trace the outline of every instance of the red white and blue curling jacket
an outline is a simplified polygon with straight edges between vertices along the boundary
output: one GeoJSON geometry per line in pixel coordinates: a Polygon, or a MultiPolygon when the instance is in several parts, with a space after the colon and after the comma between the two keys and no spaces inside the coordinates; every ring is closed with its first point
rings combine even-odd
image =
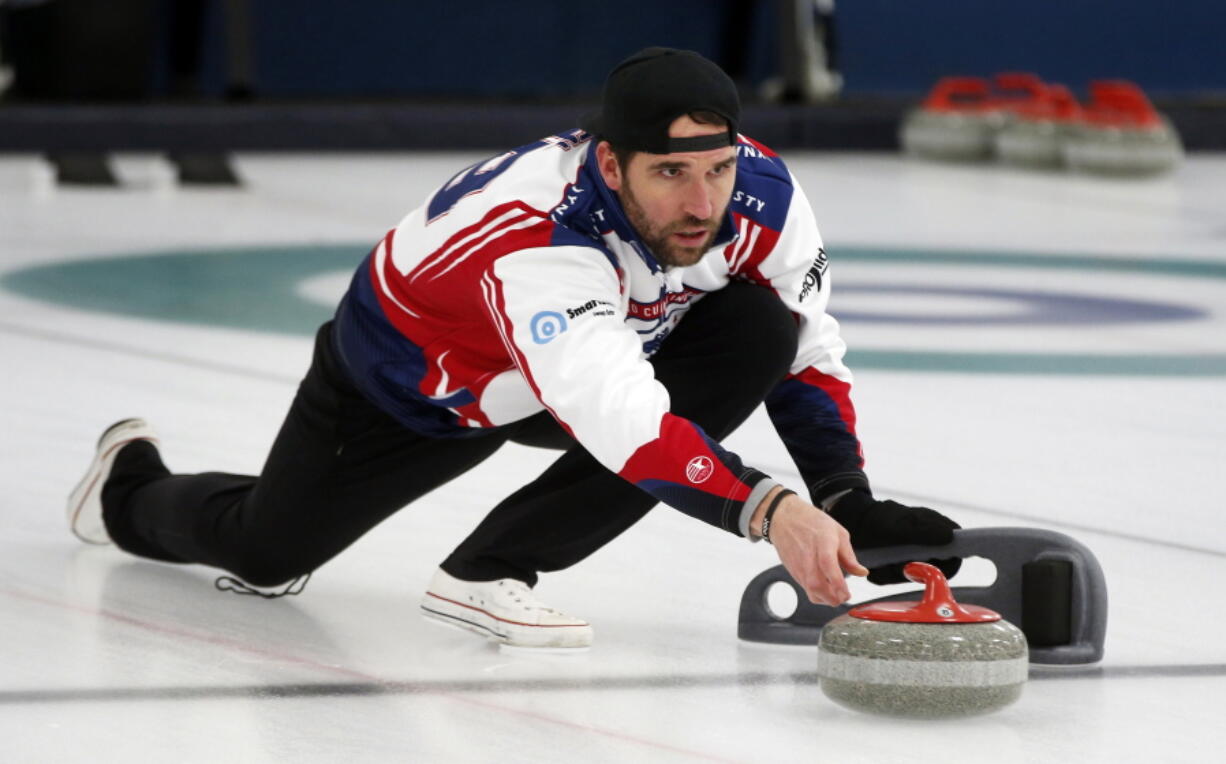
{"type": "Polygon", "coordinates": [[[747,535],[748,516],[774,481],[713,441],[695,423],[669,413],[669,393],[655,378],[648,359],[696,301],[735,278],[771,287],[799,321],[799,348],[789,374],[766,398],[767,411],[816,501],[851,487],[866,486],[838,324],[826,312],[830,286],[823,244],[807,199],[777,154],[741,135],[735,187],[716,245],[694,266],[663,270],[627,221],[616,195],[603,183],[588,134],[576,129],[509,151],[460,171],[386,235],[362,263],[338,309],[334,330],[335,346],[358,388],[375,404],[416,432],[437,437],[465,437],[548,410],[602,465],[679,510],[738,535],[747,535]]]}

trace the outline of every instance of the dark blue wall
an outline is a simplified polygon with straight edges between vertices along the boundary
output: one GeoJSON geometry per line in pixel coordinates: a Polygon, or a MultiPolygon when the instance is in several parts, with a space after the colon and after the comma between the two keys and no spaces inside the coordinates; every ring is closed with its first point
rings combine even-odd
{"type": "MultiPolygon", "coordinates": [[[[755,83],[770,73],[775,53],[772,0],[621,0],[583,3],[540,0],[458,0],[454,2],[416,2],[412,0],[254,0],[250,3],[254,29],[257,92],[269,96],[460,96],[552,97],[593,94],[611,65],[633,50],[656,43],[695,49],[738,70],[745,82],[755,83]]],[[[1093,77],[1126,77],[1157,93],[1226,90],[1226,0],[838,0],[838,35],[847,93],[914,93],[927,89],[938,76],[954,73],[987,74],[1006,69],[1028,70],[1078,88],[1093,77]]],[[[211,3],[204,89],[220,92],[223,55],[220,1],[211,3]]]]}
{"type": "MultiPolygon", "coordinates": [[[[417,2],[402,0],[256,0],[251,3],[259,91],[270,95],[442,95],[565,96],[597,90],[610,66],[638,48],[659,44],[695,49],[716,60],[725,59],[726,28],[737,0],[618,0],[614,2],[552,2],[548,0],[461,0],[453,2],[417,2]]],[[[220,32],[217,7],[210,28],[220,32]]],[[[216,75],[218,56],[213,56],[212,69],[216,75]]]]}
{"type": "Polygon", "coordinates": [[[838,7],[847,89],[866,92],[923,90],[939,76],[952,73],[985,74],[1008,69],[1033,71],[1047,79],[1079,87],[1092,78],[1130,78],[1153,92],[1226,90],[1226,2],[1220,0],[843,0],[838,7]]]}

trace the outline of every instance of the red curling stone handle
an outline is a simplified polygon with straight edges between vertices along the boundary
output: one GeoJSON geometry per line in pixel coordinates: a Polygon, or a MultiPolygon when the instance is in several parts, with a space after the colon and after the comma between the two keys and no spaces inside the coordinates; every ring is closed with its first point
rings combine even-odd
{"type": "Polygon", "coordinates": [[[981,623],[1001,620],[1001,615],[989,609],[972,605],[962,605],[954,599],[944,574],[935,566],[921,562],[910,562],[904,568],[904,575],[912,582],[925,584],[922,601],[888,601],[872,603],[851,609],[848,615],[867,620],[914,623],[981,623]]]}

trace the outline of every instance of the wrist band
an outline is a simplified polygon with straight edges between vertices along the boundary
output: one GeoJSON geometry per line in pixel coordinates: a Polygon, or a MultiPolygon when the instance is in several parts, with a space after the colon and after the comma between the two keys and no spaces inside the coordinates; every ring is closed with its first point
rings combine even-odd
{"type": "Polygon", "coordinates": [[[791,495],[796,495],[796,492],[785,488],[778,493],[772,500],[764,516],[761,526],[761,535],[763,540],[773,545],[769,536],[769,531],[773,515],[785,497],[791,495]]]}

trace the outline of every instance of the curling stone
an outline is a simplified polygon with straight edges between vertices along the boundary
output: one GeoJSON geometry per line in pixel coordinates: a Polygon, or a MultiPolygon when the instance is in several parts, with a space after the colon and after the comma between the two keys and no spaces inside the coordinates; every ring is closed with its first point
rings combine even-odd
{"type": "Polygon", "coordinates": [[[1046,86],[1041,96],[1013,107],[1009,121],[995,136],[996,155],[1004,162],[1017,166],[1040,169],[1056,168],[1063,164],[1063,145],[1076,128],[1080,119],[1080,107],[1072,93],[1062,85],[1046,86]]]}
{"type": "Polygon", "coordinates": [[[1028,675],[1028,645],[1022,631],[990,609],[956,603],[941,570],[927,563],[911,562],[903,570],[908,579],[926,585],[922,600],[879,602],[856,607],[824,625],[818,647],[818,677],[823,693],[842,706],[871,713],[922,718],[946,718],[975,715],[996,710],[1018,700],[1028,675]]]}
{"type": "Polygon", "coordinates": [[[1139,87],[1127,81],[1094,81],[1090,88],[1091,99],[1083,111],[1083,119],[1064,144],[1063,151],[1065,161],[1070,167],[1092,173],[1118,175],[1149,175],[1167,172],[1180,164],[1185,153],[1177,132],[1168,120],[1157,112],[1139,87]]]}
{"type": "Polygon", "coordinates": [[[969,77],[947,77],[939,80],[923,103],[904,117],[900,130],[900,141],[906,153],[925,158],[952,161],[970,161],[986,159],[991,155],[995,130],[999,127],[1002,117],[991,96],[990,84],[984,79],[969,77]]]}
{"type": "MultiPolygon", "coordinates": [[[[983,557],[995,564],[997,579],[987,587],[953,587],[952,592],[959,602],[989,608],[1020,627],[1027,638],[1030,663],[1069,666],[1093,664],[1103,659],[1108,603],[1105,579],[1097,559],[1087,547],[1067,535],[1045,529],[1005,527],[955,530],[953,543],[941,546],[913,545],[856,550],[859,561],[869,568],[932,558],[983,557]]],[[[907,599],[914,594],[905,592],[855,604],[833,607],[811,603],[781,564],[764,571],[749,582],[741,598],[737,637],[751,642],[815,646],[825,625],[858,605],[907,599]],[[792,614],[773,613],[767,600],[770,589],[781,584],[794,590],[799,605],[792,614]]]]}
{"type": "Polygon", "coordinates": [[[1036,74],[1021,72],[1005,72],[994,75],[991,81],[993,88],[992,105],[1001,115],[995,127],[994,137],[1012,122],[1017,112],[1042,102],[1047,98],[1048,86],[1036,74]]]}

